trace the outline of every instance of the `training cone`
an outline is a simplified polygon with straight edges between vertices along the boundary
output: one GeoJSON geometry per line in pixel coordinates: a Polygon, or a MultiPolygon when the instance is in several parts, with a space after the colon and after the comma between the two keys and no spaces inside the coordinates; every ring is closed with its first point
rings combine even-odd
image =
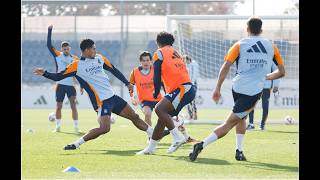
{"type": "Polygon", "coordinates": [[[67,167],[64,171],[63,169],[63,172],[80,172],[80,170],[75,167],[71,166],[67,167]]]}

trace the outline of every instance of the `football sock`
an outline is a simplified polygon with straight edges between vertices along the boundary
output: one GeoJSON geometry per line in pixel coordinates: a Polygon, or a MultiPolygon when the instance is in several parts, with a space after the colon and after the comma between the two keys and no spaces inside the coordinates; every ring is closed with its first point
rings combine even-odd
{"type": "Polygon", "coordinates": [[[244,136],[244,134],[236,134],[236,149],[239,149],[237,150],[242,151],[242,143],[244,136]]]}
{"type": "Polygon", "coordinates": [[[205,147],[209,144],[212,143],[218,139],[217,134],[216,136],[215,132],[212,132],[207,138],[203,140],[204,144],[203,142],[203,147],[205,147]]]}

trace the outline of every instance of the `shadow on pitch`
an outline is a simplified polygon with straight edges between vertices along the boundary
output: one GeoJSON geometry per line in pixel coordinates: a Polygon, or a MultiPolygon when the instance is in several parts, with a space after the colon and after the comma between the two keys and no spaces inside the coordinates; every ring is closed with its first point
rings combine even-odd
{"type": "Polygon", "coordinates": [[[98,153],[87,153],[90,154],[100,154],[109,155],[107,154],[122,156],[134,156],[136,152],[141,151],[139,150],[122,150],[124,151],[116,150],[100,150],[96,149],[98,150],[92,149],[94,150],[90,150],[88,151],[93,151],[98,153]]]}
{"type": "Polygon", "coordinates": [[[74,135],[79,136],[79,137],[84,135],[86,133],[82,132],[77,133],[73,132],[61,132],[63,131],[59,132],[59,133],[64,134],[70,134],[74,135]]]}
{"type": "Polygon", "coordinates": [[[246,161],[247,164],[245,166],[252,168],[256,168],[269,170],[284,171],[294,172],[298,172],[298,167],[294,166],[288,166],[276,164],[267,163],[259,162],[246,161]]]}
{"type": "Polygon", "coordinates": [[[268,130],[268,132],[281,133],[289,133],[292,134],[290,133],[295,134],[300,133],[297,131],[282,131],[272,130],[268,130]]]}
{"type": "Polygon", "coordinates": [[[112,154],[110,155],[125,156],[134,156],[136,152],[141,151],[139,150],[129,150],[125,151],[124,149],[124,151],[112,150],[100,150],[92,149],[94,150],[89,150],[86,152],[80,153],[70,153],[60,154],[63,155],[80,155],[78,154],[85,155],[108,155],[112,154]],[[88,151],[90,151],[89,153],[88,151]]]}
{"type": "Polygon", "coordinates": [[[165,155],[154,154],[157,156],[163,156],[173,158],[176,160],[185,161],[189,163],[202,164],[219,165],[230,165],[230,163],[228,161],[219,159],[200,158],[200,157],[198,158],[193,162],[190,161],[189,156],[190,155],[182,156],[165,155]]]}

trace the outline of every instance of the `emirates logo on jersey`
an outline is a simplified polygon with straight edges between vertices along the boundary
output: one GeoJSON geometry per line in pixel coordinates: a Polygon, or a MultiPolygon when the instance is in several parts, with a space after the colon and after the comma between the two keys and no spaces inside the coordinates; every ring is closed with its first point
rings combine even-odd
{"type": "Polygon", "coordinates": [[[102,71],[102,66],[93,66],[95,67],[86,68],[85,71],[91,75],[98,74],[96,73],[101,73],[102,71]]]}

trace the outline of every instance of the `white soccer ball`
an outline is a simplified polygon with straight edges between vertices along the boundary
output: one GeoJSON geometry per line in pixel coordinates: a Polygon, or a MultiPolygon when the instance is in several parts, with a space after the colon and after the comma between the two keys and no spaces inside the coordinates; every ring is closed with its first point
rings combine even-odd
{"type": "Polygon", "coordinates": [[[285,120],[285,124],[288,125],[290,125],[294,123],[294,118],[288,115],[287,115],[284,120],[285,120]]]}
{"type": "Polygon", "coordinates": [[[184,122],[183,118],[177,117],[179,116],[174,116],[173,118],[172,116],[172,120],[173,122],[175,127],[178,127],[184,124],[184,122]]]}
{"type": "Polygon", "coordinates": [[[51,112],[50,114],[49,112],[48,119],[50,122],[54,122],[56,120],[56,116],[55,112],[51,112]]]}

